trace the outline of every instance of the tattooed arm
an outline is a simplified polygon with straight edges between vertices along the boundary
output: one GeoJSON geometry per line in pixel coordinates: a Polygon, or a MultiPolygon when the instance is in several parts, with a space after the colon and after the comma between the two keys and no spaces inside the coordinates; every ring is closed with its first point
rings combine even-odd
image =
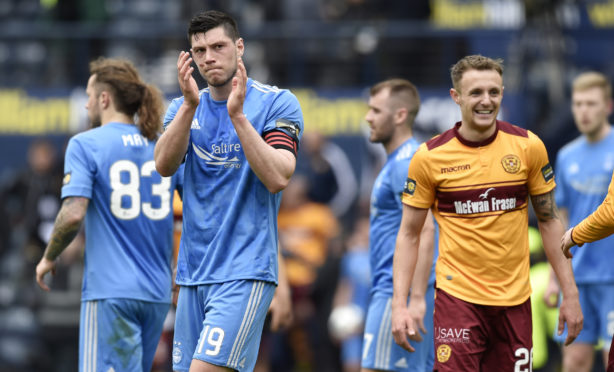
{"type": "Polygon", "coordinates": [[[559,316],[558,333],[562,334],[566,322],[568,329],[568,335],[565,341],[565,345],[569,345],[576,338],[583,326],[583,317],[579,302],[578,292],[572,270],[571,261],[566,258],[560,248],[560,243],[564,230],[554,198],[554,191],[544,194],[531,196],[532,205],[538,220],[538,225],[542,238],[545,252],[552,267],[557,277],[563,294],[563,298],[560,307],[559,316]]]}
{"type": "Polygon", "coordinates": [[[43,280],[45,275],[49,272],[54,273],[56,264],[55,260],[70,243],[78,233],[85,216],[87,210],[89,199],[81,197],[67,197],[64,201],[55,221],[54,228],[50,240],[42,257],[36,268],[36,281],[41,288],[47,291],[50,290],[43,280]]]}

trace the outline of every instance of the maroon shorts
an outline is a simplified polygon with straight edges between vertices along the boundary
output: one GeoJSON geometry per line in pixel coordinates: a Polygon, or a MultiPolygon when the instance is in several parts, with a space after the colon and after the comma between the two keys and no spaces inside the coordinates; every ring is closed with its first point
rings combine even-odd
{"type": "Polygon", "coordinates": [[[532,359],[532,323],[530,299],[519,305],[513,306],[491,306],[472,304],[456,298],[437,288],[435,300],[434,323],[435,361],[434,372],[459,371],[477,372],[500,371],[531,371],[532,359]]]}
{"type": "Polygon", "coordinates": [[[614,372],[614,335],[612,339],[612,343],[610,346],[609,355],[608,357],[607,372],[614,372]]]}

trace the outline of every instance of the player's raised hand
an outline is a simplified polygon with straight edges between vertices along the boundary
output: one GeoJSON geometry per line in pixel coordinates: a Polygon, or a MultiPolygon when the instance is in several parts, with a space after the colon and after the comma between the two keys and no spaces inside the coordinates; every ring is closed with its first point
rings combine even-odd
{"type": "Polygon", "coordinates": [[[392,307],[392,331],[395,342],[404,349],[410,352],[414,352],[415,350],[408,341],[411,339],[417,341],[423,340],[416,330],[411,316],[410,315],[409,310],[406,306],[398,307],[392,307]]]}
{"type": "Polygon", "coordinates": [[[198,86],[192,75],[194,69],[191,65],[192,59],[189,52],[181,51],[177,62],[178,76],[178,80],[184,99],[185,103],[195,106],[199,105],[198,86]]]}
{"type": "Polygon", "coordinates": [[[55,276],[55,270],[56,262],[43,257],[36,267],[36,280],[38,284],[43,290],[48,291],[50,290],[48,286],[44,283],[44,278],[47,273],[50,272],[55,276]]]}
{"type": "Polygon", "coordinates": [[[243,105],[245,98],[246,92],[247,76],[246,69],[242,60],[239,56],[238,60],[236,73],[232,80],[232,89],[227,102],[227,107],[230,118],[237,117],[243,115],[243,105]]]}

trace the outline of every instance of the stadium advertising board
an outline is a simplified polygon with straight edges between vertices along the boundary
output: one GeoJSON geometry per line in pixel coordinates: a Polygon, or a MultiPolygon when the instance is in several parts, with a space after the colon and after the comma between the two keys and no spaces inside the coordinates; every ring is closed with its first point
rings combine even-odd
{"type": "MultiPolygon", "coordinates": [[[[86,95],[80,90],[58,92],[12,90],[0,90],[0,109],[3,114],[0,118],[0,135],[14,135],[37,136],[52,134],[71,134],[87,129],[87,113],[84,107],[87,101],[86,95]]],[[[330,136],[359,134],[364,132],[364,116],[367,110],[367,92],[360,89],[335,90],[322,92],[311,89],[292,89],[301,104],[307,130],[314,130],[330,136]]],[[[422,92],[422,106],[417,121],[417,126],[427,131],[441,131],[449,127],[458,117],[458,110],[447,94],[447,88],[429,89],[422,92]]]]}

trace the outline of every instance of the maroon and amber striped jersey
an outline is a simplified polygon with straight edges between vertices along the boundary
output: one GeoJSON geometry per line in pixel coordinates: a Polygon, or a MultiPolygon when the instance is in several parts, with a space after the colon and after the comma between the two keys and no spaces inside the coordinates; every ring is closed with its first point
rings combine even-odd
{"type": "Polygon", "coordinates": [[[547,193],[555,188],[554,177],[544,144],[536,135],[529,131],[502,121],[497,121],[494,135],[479,143],[468,141],[459,136],[458,130],[461,124],[422,144],[410,163],[407,181],[402,200],[408,205],[419,208],[431,208],[440,227],[439,248],[439,258],[436,267],[436,285],[457,298],[473,303],[497,306],[510,306],[522,303],[530,296],[528,232],[528,196],[547,193]]]}

